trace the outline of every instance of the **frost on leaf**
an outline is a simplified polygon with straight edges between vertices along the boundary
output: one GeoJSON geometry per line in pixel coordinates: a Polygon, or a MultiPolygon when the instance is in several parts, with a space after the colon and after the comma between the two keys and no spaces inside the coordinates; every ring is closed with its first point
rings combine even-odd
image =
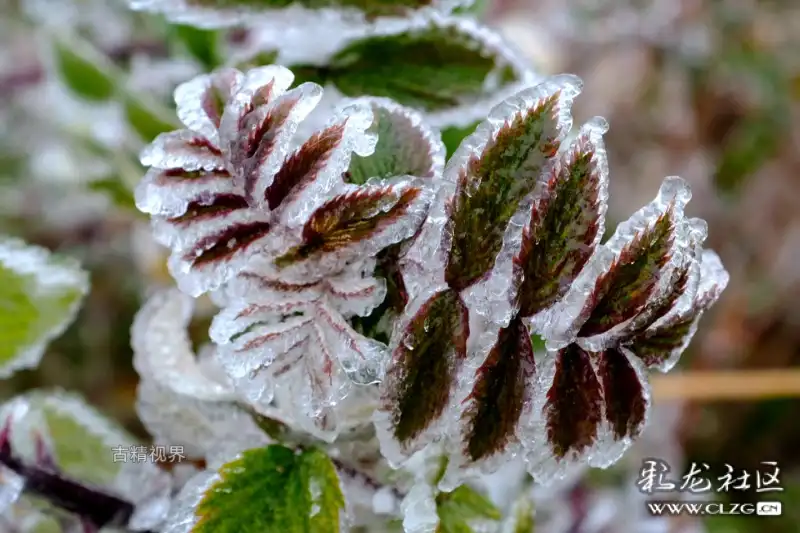
{"type": "Polygon", "coordinates": [[[160,292],[150,298],[137,314],[132,327],[131,335],[134,367],[143,380],[150,380],[178,395],[209,401],[218,400],[231,400],[234,396],[230,386],[210,375],[208,371],[200,365],[195,355],[187,329],[193,310],[193,299],[173,289],[160,292]]]}
{"type": "Polygon", "coordinates": [[[422,187],[416,186],[411,182],[406,181],[384,185],[365,185],[334,197],[318,208],[312,213],[302,230],[300,243],[276,258],[274,263],[281,269],[304,261],[333,262],[335,257],[339,256],[335,261],[343,265],[360,256],[372,256],[386,246],[412,236],[422,222],[429,202],[422,187]]]}
{"type": "Polygon", "coordinates": [[[638,436],[644,425],[646,411],[648,404],[648,396],[642,379],[626,355],[620,350],[616,348],[609,348],[598,355],[598,375],[602,383],[604,393],[605,413],[606,419],[610,425],[615,441],[638,436]]]}
{"type": "Polygon", "coordinates": [[[493,530],[502,516],[501,511],[485,496],[468,485],[462,485],[451,492],[440,492],[436,498],[437,510],[440,520],[437,532],[444,533],[458,533],[466,531],[474,531],[493,530]]]}
{"type": "Polygon", "coordinates": [[[0,378],[9,376],[17,371],[37,366],[49,342],[60,335],[72,321],[89,287],[88,274],[82,270],[77,262],[52,255],[46,249],[29,245],[17,239],[0,236],[0,378]]]}
{"type": "Polygon", "coordinates": [[[518,316],[506,327],[501,329],[496,342],[492,347],[487,358],[475,373],[475,382],[470,396],[467,400],[469,404],[464,411],[462,417],[467,429],[464,436],[465,454],[471,461],[476,461],[504,451],[510,440],[514,438],[516,427],[525,406],[530,401],[533,388],[535,369],[534,355],[529,330],[518,316]]]}
{"type": "Polygon", "coordinates": [[[514,51],[508,48],[499,35],[469,19],[435,15],[392,24],[378,25],[340,40],[330,57],[321,62],[312,48],[307,63],[293,59],[291,68],[303,79],[315,81],[331,88],[348,97],[374,96],[388,98],[398,103],[424,112],[429,124],[439,128],[450,125],[464,126],[485,118],[495,104],[540,80],[527,67],[526,62],[514,51]]]}
{"type": "Polygon", "coordinates": [[[374,137],[365,133],[372,121],[372,112],[367,106],[355,106],[342,111],[325,129],[314,135],[290,154],[289,149],[299,124],[319,102],[322,92],[318,85],[307,83],[287,91],[293,80],[293,74],[282,67],[268,66],[243,73],[229,67],[196,78],[178,87],[175,94],[179,117],[187,129],[161,134],[141,155],[142,164],[151,167],[136,191],[137,208],[152,215],[156,239],[172,249],[169,266],[182,290],[195,296],[218,287],[243,267],[247,258],[257,251],[281,251],[292,230],[303,223],[310,212],[320,205],[330,191],[343,184],[342,173],[348,168],[352,151],[366,156],[374,147],[374,137]]]}
{"type": "Polygon", "coordinates": [[[414,440],[437,419],[441,416],[448,404],[457,369],[466,355],[466,345],[469,334],[469,321],[468,312],[458,293],[452,290],[444,290],[429,297],[399,330],[399,337],[393,345],[391,368],[388,372],[384,382],[382,400],[392,436],[403,448],[410,448],[414,440]]]}
{"type": "Polygon", "coordinates": [[[549,308],[563,297],[591,256],[603,233],[606,204],[608,169],[600,136],[607,129],[603,123],[591,123],[584,127],[570,149],[555,162],[532,206],[530,219],[523,232],[520,250],[514,260],[515,272],[521,280],[517,290],[518,314],[523,317],[532,317],[549,308]]]}
{"type": "Polygon", "coordinates": [[[321,450],[311,449],[300,452],[278,445],[247,450],[215,471],[205,471],[188,482],[178,495],[162,532],[166,533],[209,533],[223,531],[234,531],[244,533],[302,533],[312,531],[322,533],[339,533],[345,504],[338,477],[333,463],[321,450]]]}
{"type": "Polygon", "coordinates": [[[561,321],[555,321],[545,333],[554,347],[571,342],[576,336],[585,349],[600,351],[641,326],[641,321],[654,313],[679,280],[675,273],[687,266],[687,256],[692,254],[698,238],[691,223],[684,217],[683,210],[691,195],[688,185],[681,178],[667,178],[662,185],[657,198],[619,225],[610,240],[598,248],[596,255],[572,285],[562,301],[561,321]],[[565,325],[564,319],[572,321],[565,325]]]}
{"type": "Polygon", "coordinates": [[[558,458],[563,458],[570,454],[580,454],[595,443],[602,418],[603,395],[600,383],[591,364],[590,355],[574,343],[556,354],[555,373],[551,386],[547,392],[544,414],[547,425],[546,437],[552,449],[553,454],[558,458]]]}
{"type": "Polygon", "coordinates": [[[354,264],[338,274],[316,281],[282,275],[278,269],[265,258],[257,258],[225,288],[226,307],[214,318],[210,334],[219,347],[214,357],[236,389],[255,404],[269,405],[274,395],[276,386],[292,387],[297,410],[322,423],[327,409],[346,397],[355,383],[368,384],[379,381],[386,346],[355,332],[345,319],[352,316],[364,316],[380,304],[386,293],[384,281],[372,277],[374,259],[354,264]]]}
{"type": "Polygon", "coordinates": [[[220,28],[237,26],[246,23],[251,25],[254,21],[273,23],[275,29],[295,25],[308,24],[321,25],[337,21],[362,22],[370,21],[378,17],[408,17],[418,12],[444,11],[448,12],[461,5],[470,5],[471,1],[437,0],[400,0],[396,1],[366,0],[329,0],[320,2],[307,0],[287,1],[281,0],[127,0],[132,9],[164,14],[170,21],[206,28],[220,28]]]}
{"type": "Polygon", "coordinates": [[[34,391],[13,399],[0,407],[0,418],[9,424],[11,449],[18,460],[28,464],[37,464],[45,453],[51,468],[71,479],[103,488],[133,503],[137,508],[129,526],[135,530],[155,528],[163,519],[171,489],[170,476],[149,460],[149,448],[138,444],[133,437],[87,404],[78,396],[59,391],[34,391]],[[130,460],[133,452],[135,460],[130,460]]]}
{"type": "Polygon", "coordinates": [[[370,103],[373,111],[374,121],[368,132],[378,135],[378,142],[372,155],[365,157],[353,155],[347,174],[346,179],[349,183],[362,184],[373,178],[382,179],[406,175],[429,179],[439,178],[444,168],[445,152],[439,133],[427,127],[421,114],[384,98],[363,99],[370,103]]]}
{"type": "Polygon", "coordinates": [[[456,193],[448,208],[449,219],[446,231],[450,239],[445,276],[447,284],[457,290],[462,290],[472,285],[489,272],[502,248],[506,228],[525,197],[532,192],[540,179],[548,159],[555,155],[569,126],[569,104],[579,89],[579,84],[571,77],[557,78],[522,93],[494,109],[488,121],[479,126],[475,133],[466,139],[448,164],[446,175],[453,175],[457,184],[456,193]]]}
{"type": "Polygon", "coordinates": [[[708,250],[704,250],[701,258],[699,288],[687,306],[674,308],[660,319],[656,321],[648,328],[625,341],[626,348],[643,361],[646,366],[667,372],[676,362],[678,358],[688,345],[697,328],[700,316],[715,303],[728,283],[729,276],[715,252],[708,250]]]}
{"type": "Polygon", "coordinates": [[[156,443],[166,446],[183,446],[186,456],[205,459],[217,442],[224,440],[237,443],[243,449],[266,443],[264,435],[248,414],[234,403],[239,397],[213,359],[213,348],[202,350],[197,357],[194,352],[186,329],[191,316],[193,300],[175,289],[161,291],[151,297],[136,316],[132,330],[132,343],[134,354],[134,365],[141,378],[137,391],[136,411],[156,443]]]}

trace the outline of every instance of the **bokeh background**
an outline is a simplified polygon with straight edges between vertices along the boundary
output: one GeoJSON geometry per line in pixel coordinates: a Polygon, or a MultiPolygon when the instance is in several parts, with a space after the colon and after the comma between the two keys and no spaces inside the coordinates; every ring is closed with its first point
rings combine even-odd
{"type": "MultiPolygon", "coordinates": [[[[576,123],[601,114],[612,124],[607,140],[612,177],[610,219],[613,225],[653,197],[664,175],[681,175],[692,184],[694,195],[687,213],[709,221],[708,247],[717,250],[732,278],[718,305],[704,317],[699,332],[677,368],[682,371],[729,369],[800,368],[800,1],[791,0],[491,0],[482,15],[544,73],[572,72],[584,78],[585,88],[575,107],[576,123]]],[[[167,102],[175,85],[204,69],[201,37],[194,52],[159,18],[129,12],[120,0],[1,0],[0,5],[0,231],[79,258],[92,274],[92,290],[75,324],[51,346],[40,367],[0,383],[0,400],[33,387],[59,386],[83,393],[90,402],[146,439],[133,410],[137,377],[131,366],[129,326],[148,289],[168,282],[163,251],[150,242],[147,221],[133,209],[132,188],[142,173],[134,156],[142,145],[119,106],[105,103],[89,82],[83,99],[68,92],[53,71],[53,50],[42,45],[42,37],[69,28],[105,52],[133,88],[150,91],[167,102]]],[[[683,468],[692,462],[706,462],[721,473],[724,464],[753,469],[762,461],[777,461],[782,471],[784,518],[728,517],[705,520],[701,526],[710,533],[800,532],[800,398],[663,401],[659,405],[656,427],[616,470],[589,472],[568,489],[569,499],[552,505],[569,505],[576,517],[589,512],[579,502],[594,493],[610,494],[618,513],[623,513],[641,457],[664,456],[683,468]]],[[[238,30],[222,34],[223,53],[231,53],[248,37],[238,30]]],[[[760,496],[751,491],[727,494],[732,501],[753,501],[760,496]]],[[[602,531],[577,520],[572,532],[602,531]]],[[[696,527],[675,519],[674,532],[696,527]]],[[[205,324],[196,324],[200,343],[205,324]]]]}

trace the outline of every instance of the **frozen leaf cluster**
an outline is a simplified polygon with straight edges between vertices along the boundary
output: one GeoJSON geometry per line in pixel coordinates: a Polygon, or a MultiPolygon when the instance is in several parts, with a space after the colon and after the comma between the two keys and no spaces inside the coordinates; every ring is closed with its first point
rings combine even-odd
{"type": "Polygon", "coordinates": [[[88,289],[89,284],[88,275],[75,260],[54,255],[44,248],[29,245],[18,239],[7,237],[0,237],[0,334],[0,377],[7,377],[17,371],[36,367],[50,341],[60,335],[72,321],[88,289]]]}
{"type": "Polygon", "coordinates": [[[188,128],[160,135],[142,155],[142,162],[151,168],[136,190],[138,208],[152,215],[155,238],[172,249],[169,266],[181,289],[194,296],[211,290],[222,309],[209,331],[217,347],[212,356],[234,388],[251,404],[267,406],[274,400],[276,382],[291,388],[283,392],[325,431],[336,428],[330,410],[349,394],[353,383],[368,384],[379,380],[386,346],[353,330],[348,318],[368,315],[386,299],[386,279],[373,276],[380,252],[400,246],[417,232],[426,214],[443,167],[443,146],[416,114],[380,98],[346,100],[324,129],[310,134],[299,133],[297,128],[322,98],[322,88],[309,81],[289,90],[294,77],[286,68],[269,66],[242,72],[224,68],[181,85],[175,93],[179,116],[188,128]]]}
{"type": "Polygon", "coordinates": [[[397,466],[434,441],[446,440],[453,455],[440,486],[448,491],[459,484],[465,471],[491,471],[510,456],[523,455],[530,473],[541,483],[563,473],[570,463],[581,462],[603,467],[615,462],[645,424],[649,404],[646,371],[651,368],[668,371],[686,346],[702,313],[715,302],[729,279],[716,254],[701,248],[707,232],[705,221],[685,218],[684,209],[691,192],[681,178],[666,178],[656,198],[618,226],[612,237],[601,245],[607,200],[608,168],[602,138],[608,127],[599,117],[582,126],[569,144],[564,140],[571,128],[570,105],[581,89],[579,79],[559,75],[500,104],[453,155],[444,172],[445,183],[401,269],[411,299],[391,340],[392,357],[381,390],[382,405],[375,417],[384,452],[397,466]],[[546,340],[546,350],[533,350],[537,337],[546,340]]]}

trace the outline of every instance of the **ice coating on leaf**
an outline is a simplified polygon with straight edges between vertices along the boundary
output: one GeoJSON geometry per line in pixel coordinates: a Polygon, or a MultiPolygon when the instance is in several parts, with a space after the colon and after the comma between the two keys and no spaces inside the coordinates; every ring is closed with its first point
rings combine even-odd
{"type": "Polygon", "coordinates": [[[136,315],[132,328],[133,365],[143,379],[151,380],[178,395],[207,401],[231,399],[235,396],[229,384],[216,380],[206,374],[196,359],[187,330],[193,309],[193,299],[176,290],[172,289],[157,293],[149,299],[136,315]]]}
{"type": "Polygon", "coordinates": [[[477,462],[506,452],[511,444],[516,441],[516,428],[526,406],[531,400],[535,378],[535,367],[534,354],[529,331],[525,323],[517,316],[507,327],[501,328],[487,357],[478,369],[474,372],[473,385],[469,396],[460,404],[464,409],[461,416],[463,453],[471,463],[477,462]]]}
{"type": "MultiPolygon", "coordinates": [[[[537,86],[522,92],[494,108],[487,120],[462,142],[445,168],[445,180],[457,182],[457,190],[449,208],[450,218],[445,232],[450,241],[445,277],[449,285],[460,290],[479,284],[471,289],[465,297],[468,304],[473,303],[478,313],[485,314],[487,295],[496,295],[490,301],[498,299],[496,294],[507,290],[507,275],[488,276],[496,262],[508,261],[518,246],[521,231],[519,212],[521,203],[534,189],[541,178],[548,159],[557,153],[561,141],[571,125],[569,110],[572,99],[580,92],[580,82],[576,77],[564,75],[552,78],[537,86]]],[[[511,318],[502,312],[499,323],[511,318]]]]}
{"type": "Polygon", "coordinates": [[[541,81],[541,77],[531,71],[523,55],[508,45],[499,34],[469,18],[432,13],[428,16],[402,19],[385,19],[368,26],[327,27],[325,44],[309,46],[302,33],[288,41],[277,42],[266,34],[257,49],[280,49],[278,63],[295,66],[298,71],[307,72],[325,86],[349,97],[374,96],[389,98],[400,104],[420,110],[432,126],[440,129],[449,126],[463,127],[484,119],[497,103],[541,81]]]}
{"type": "Polygon", "coordinates": [[[50,391],[34,391],[15,398],[0,408],[0,419],[10,421],[11,447],[23,462],[35,462],[36,439],[41,439],[59,471],[72,478],[106,488],[136,505],[142,504],[151,511],[138,519],[155,524],[164,518],[154,511],[163,509],[163,501],[170,489],[170,479],[168,474],[149,461],[114,461],[115,448],[128,456],[131,447],[138,444],[132,437],[90,406],[79,396],[61,391],[50,391]]]}
{"type": "Polygon", "coordinates": [[[377,17],[419,17],[429,13],[449,12],[460,6],[471,5],[471,0],[427,0],[420,2],[369,2],[350,0],[321,3],[314,3],[303,0],[293,3],[256,4],[247,0],[236,1],[218,0],[127,0],[131,9],[163,14],[172,22],[211,29],[232,27],[244,24],[255,24],[266,25],[272,32],[299,26],[315,28],[324,28],[326,24],[339,24],[343,23],[363,25],[377,17]]]}
{"type": "Polygon", "coordinates": [[[346,321],[346,317],[367,314],[382,301],[386,293],[385,283],[372,277],[373,260],[353,265],[335,276],[317,281],[300,281],[304,278],[281,277],[266,259],[257,260],[230,282],[226,290],[226,307],[214,318],[210,332],[212,338],[219,346],[215,358],[237,390],[247,393],[249,401],[264,405],[271,403],[277,385],[290,387],[295,395],[296,411],[308,418],[324,420],[327,412],[350,393],[354,383],[367,384],[375,383],[381,378],[386,351],[385,346],[356,332],[346,321]]]}
{"type": "Polygon", "coordinates": [[[523,231],[519,253],[514,257],[514,269],[519,285],[516,289],[516,305],[521,316],[538,318],[564,296],[572,283],[590,258],[603,234],[607,206],[608,166],[602,136],[607,130],[607,124],[601,119],[595,119],[582,127],[577,137],[548,171],[548,177],[534,197],[529,220],[523,231]]]}
{"type": "Polygon", "coordinates": [[[592,365],[591,355],[574,343],[557,352],[549,352],[537,367],[537,389],[531,410],[531,416],[519,433],[526,452],[525,457],[529,471],[538,483],[545,484],[567,473],[572,466],[581,462],[592,464],[592,453],[599,448],[601,427],[604,413],[602,386],[592,365]]]}
{"type": "Polygon", "coordinates": [[[276,258],[275,263],[282,272],[286,271],[312,279],[340,271],[348,264],[362,257],[371,257],[383,249],[413,236],[423,222],[431,201],[432,188],[422,180],[411,178],[397,178],[351,187],[347,191],[332,198],[312,212],[303,228],[300,242],[276,258]]]}
{"type": "Polygon", "coordinates": [[[729,282],[729,275],[723,266],[718,255],[710,250],[703,250],[699,267],[699,283],[696,292],[692,294],[693,298],[686,306],[675,306],[671,311],[644,331],[625,341],[624,346],[651,368],[666,372],[672,368],[688,345],[697,329],[701,315],[714,304],[729,282]]]}
{"type": "Polygon", "coordinates": [[[33,368],[37,366],[49,342],[63,333],[74,318],[89,287],[89,277],[76,261],[52,255],[48,250],[37,246],[31,246],[18,239],[0,236],[0,280],[2,284],[0,299],[3,303],[3,309],[0,313],[0,378],[8,377],[18,370],[33,368]]]}
{"type": "Polygon", "coordinates": [[[15,504],[21,495],[25,484],[25,479],[12,470],[0,464],[0,516],[4,515],[9,508],[15,504]]]}
{"type": "Polygon", "coordinates": [[[294,78],[291,72],[282,67],[271,65],[241,73],[234,69],[224,68],[182,84],[175,92],[180,117],[190,129],[162,134],[141,155],[142,164],[152,166],[136,189],[136,204],[139,209],[152,215],[155,239],[171,248],[169,268],[180,289],[193,296],[216,289],[243,267],[255,252],[278,252],[295,240],[292,229],[303,225],[312,211],[327,200],[334,190],[344,185],[340,174],[348,168],[351,152],[366,156],[374,149],[375,137],[365,132],[372,122],[372,111],[367,105],[350,105],[334,117],[329,127],[311,137],[294,152],[290,152],[297,127],[316,106],[322,95],[322,88],[309,82],[287,91],[294,78]]]}
{"type": "MultiPolygon", "coordinates": [[[[287,205],[282,211],[280,221],[292,229],[304,224],[309,216],[323,203],[330,193],[343,185],[342,176],[349,166],[353,152],[359,156],[370,156],[376,147],[377,138],[374,134],[368,133],[374,119],[372,108],[365,102],[354,101],[340,108],[323,131],[309,138],[295,153],[300,167],[303,168],[304,152],[318,152],[317,144],[323,144],[324,152],[317,157],[318,162],[306,172],[298,176],[300,180],[285,201],[287,205]],[[328,130],[334,133],[333,141],[326,146],[316,139],[329,137],[328,130]]],[[[285,167],[290,167],[294,161],[291,156],[285,163],[285,167]]]]}
{"type": "Polygon", "coordinates": [[[457,292],[449,288],[429,295],[424,293],[409,305],[409,316],[398,324],[392,339],[392,356],[381,389],[381,407],[375,412],[375,422],[383,453],[391,463],[399,463],[423,447],[436,432],[437,422],[445,412],[450,400],[458,369],[466,355],[469,332],[469,312],[457,292]]]}
{"type": "Polygon", "coordinates": [[[670,285],[672,270],[681,264],[688,249],[692,244],[692,227],[684,217],[684,207],[691,197],[691,192],[686,182],[679,177],[665,178],[656,198],[619,225],[608,242],[600,246],[565,296],[552,322],[543,331],[549,347],[558,349],[577,337],[582,347],[589,350],[600,351],[622,337],[635,318],[646,311],[670,285]]]}
{"type": "Polygon", "coordinates": [[[369,131],[376,134],[378,139],[374,154],[368,157],[352,156],[346,180],[351,183],[362,184],[373,178],[388,178],[407,175],[421,178],[432,179],[440,177],[444,168],[446,150],[438,131],[432,130],[425,122],[423,115],[410,108],[402,106],[387,98],[364,98],[358,100],[368,103],[372,108],[374,119],[369,131]]]}
{"type": "Polygon", "coordinates": [[[412,487],[401,503],[401,512],[403,516],[403,528],[405,533],[434,533],[437,529],[439,522],[434,489],[431,485],[424,483],[418,483],[412,487]]]}
{"type": "Polygon", "coordinates": [[[195,513],[195,509],[204,496],[209,487],[220,480],[219,474],[213,470],[206,470],[196,475],[187,482],[179,492],[175,498],[165,522],[161,527],[162,533],[191,533],[199,518],[195,513]]]}
{"type": "Polygon", "coordinates": [[[223,530],[251,533],[262,531],[316,531],[322,533],[338,533],[341,529],[344,500],[334,465],[324,453],[315,448],[298,451],[278,445],[246,450],[228,460],[215,471],[209,469],[190,480],[180,492],[166,525],[161,531],[173,533],[182,532],[206,533],[223,530]]]}
{"type": "Polygon", "coordinates": [[[136,411],[145,426],[157,445],[171,446],[180,445],[187,457],[193,458],[206,459],[209,452],[221,441],[240,443],[242,449],[269,443],[264,433],[255,424],[249,414],[230,402],[200,399],[180,394],[152,380],[142,379],[137,389],[136,411]]]}

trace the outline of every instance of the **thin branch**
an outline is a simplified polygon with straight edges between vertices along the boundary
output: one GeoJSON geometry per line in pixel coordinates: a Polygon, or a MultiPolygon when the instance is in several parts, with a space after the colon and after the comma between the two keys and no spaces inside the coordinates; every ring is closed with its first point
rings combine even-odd
{"type": "Polygon", "coordinates": [[[701,371],[678,372],[667,375],[653,376],[651,381],[654,400],[659,401],[677,399],[707,402],[729,400],[750,401],[777,398],[800,398],[800,369],[773,369],[767,370],[701,371]]]}

